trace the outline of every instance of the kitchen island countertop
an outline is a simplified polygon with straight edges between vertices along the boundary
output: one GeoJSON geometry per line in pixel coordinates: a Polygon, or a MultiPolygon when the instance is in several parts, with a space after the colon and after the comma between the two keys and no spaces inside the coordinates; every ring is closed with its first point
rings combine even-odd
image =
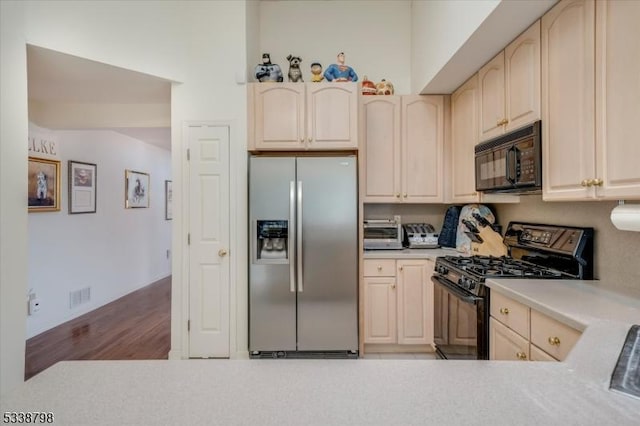
{"type": "Polygon", "coordinates": [[[364,359],[360,360],[272,360],[68,361],[59,363],[41,373],[2,398],[0,405],[2,411],[49,411],[55,414],[55,424],[70,425],[177,425],[222,425],[255,424],[278,425],[423,425],[427,424],[504,425],[635,425],[640,417],[640,399],[609,391],[609,381],[630,324],[640,322],[640,298],[634,293],[620,293],[609,290],[599,282],[577,281],[503,280],[487,280],[490,290],[500,292],[584,330],[582,337],[564,362],[397,360],[364,359]]]}

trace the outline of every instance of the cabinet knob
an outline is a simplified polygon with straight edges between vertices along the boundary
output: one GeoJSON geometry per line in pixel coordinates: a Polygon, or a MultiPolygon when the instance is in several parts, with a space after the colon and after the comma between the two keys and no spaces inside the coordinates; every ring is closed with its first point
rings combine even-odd
{"type": "Polygon", "coordinates": [[[407,198],[408,194],[406,193],[404,193],[403,196],[405,198],[407,198]]]}
{"type": "Polygon", "coordinates": [[[527,357],[526,353],[522,352],[517,352],[516,355],[518,359],[522,360],[526,360],[527,358],[527,357]]]}
{"type": "Polygon", "coordinates": [[[553,346],[559,346],[560,344],[560,339],[557,337],[549,337],[548,340],[549,344],[553,346]]]}
{"type": "Polygon", "coordinates": [[[596,178],[596,179],[593,180],[592,183],[594,186],[599,186],[600,188],[603,184],[605,182],[601,179],[596,178]]]}
{"type": "Polygon", "coordinates": [[[377,269],[379,272],[382,271],[382,266],[378,265],[377,268],[377,269]]]}
{"type": "Polygon", "coordinates": [[[395,194],[396,198],[400,198],[401,194],[400,196],[400,193],[397,193],[395,194]]]}
{"type": "Polygon", "coordinates": [[[502,314],[507,315],[509,314],[509,309],[507,308],[500,308],[499,312],[502,314]]]}
{"type": "Polygon", "coordinates": [[[308,139],[309,144],[310,143],[312,142],[312,138],[310,136],[308,139]]]}
{"type": "Polygon", "coordinates": [[[391,289],[395,289],[396,287],[395,283],[394,285],[393,283],[391,286],[391,289]]]}
{"type": "Polygon", "coordinates": [[[586,179],[581,182],[581,186],[586,187],[590,187],[594,185],[597,180],[598,182],[597,178],[596,180],[590,179],[586,179]]]}
{"type": "Polygon", "coordinates": [[[221,249],[218,251],[218,255],[221,257],[223,257],[227,255],[228,253],[226,249],[221,249]]]}
{"type": "Polygon", "coordinates": [[[399,268],[400,271],[403,271],[403,267],[401,265],[399,268]]]}
{"type": "Polygon", "coordinates": [[[300,143],[304,143],[304,138],[301,138],[300,141],[300,143]]]}

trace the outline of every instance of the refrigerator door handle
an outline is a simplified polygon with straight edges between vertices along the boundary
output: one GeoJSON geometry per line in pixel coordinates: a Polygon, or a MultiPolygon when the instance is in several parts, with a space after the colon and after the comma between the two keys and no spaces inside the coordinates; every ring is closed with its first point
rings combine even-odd
{"type": "Polygon", "coordinates": [[[295,182],[290,180],[289,207],[289,216],[290,220],[288,232],[288,246],[287,248],[289,257],[290,273],[290,292],[295,292],[295,284],[296,278],[295,273],[294,246],[294,240],[295,242],[294,234],[296,218],[295,215],[295,201],[296,197],[295,186],[295,182]]]}
{"type": "Polygon", "coordinates": [[[297,181],[297,207],[296,228],[297,250],[296,256],[297,260],[297,270],[298,278],[297,282],[298,286],[298,292],[303,292],[303,250],[302,213],[302,181],[297,181]]]}

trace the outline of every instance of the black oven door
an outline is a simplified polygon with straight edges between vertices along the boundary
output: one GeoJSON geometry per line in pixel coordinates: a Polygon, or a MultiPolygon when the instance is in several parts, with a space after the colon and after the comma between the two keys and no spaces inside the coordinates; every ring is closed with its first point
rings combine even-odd
{"type": "Polygon", "coordinates": [[[486,287],[482,286],[482,294],[477,296],[462,289],[440,276],[435,275],[431,278],[434,283],[434,341],[438,357],[442,359],[488,359],[488,296],[486,287]]]}

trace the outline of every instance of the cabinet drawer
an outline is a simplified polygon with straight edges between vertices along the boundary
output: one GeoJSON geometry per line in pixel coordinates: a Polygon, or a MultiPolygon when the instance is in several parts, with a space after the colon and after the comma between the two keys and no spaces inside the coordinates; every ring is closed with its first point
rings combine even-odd
{"type": "Polygon", "coordinates": [[[582,333],[570,327],[532,309],[531,312],[531,342],[556,359],[562,362],[580,337],[582,333]]]}
{"type": "Polygon", "coordinates": [[[389,276],[395,276],[396,272],[395,267],[396,267],[396,263],[394,259],[364,259],[364,277],[389,276]]]}
{"type": "Polygon", "coordinates": [[[502,295],[499,293],[491,292],[490,315],[528,340],[529,336],[530,323],[529,314],[530,308],[520,303],[502,295]]]}

